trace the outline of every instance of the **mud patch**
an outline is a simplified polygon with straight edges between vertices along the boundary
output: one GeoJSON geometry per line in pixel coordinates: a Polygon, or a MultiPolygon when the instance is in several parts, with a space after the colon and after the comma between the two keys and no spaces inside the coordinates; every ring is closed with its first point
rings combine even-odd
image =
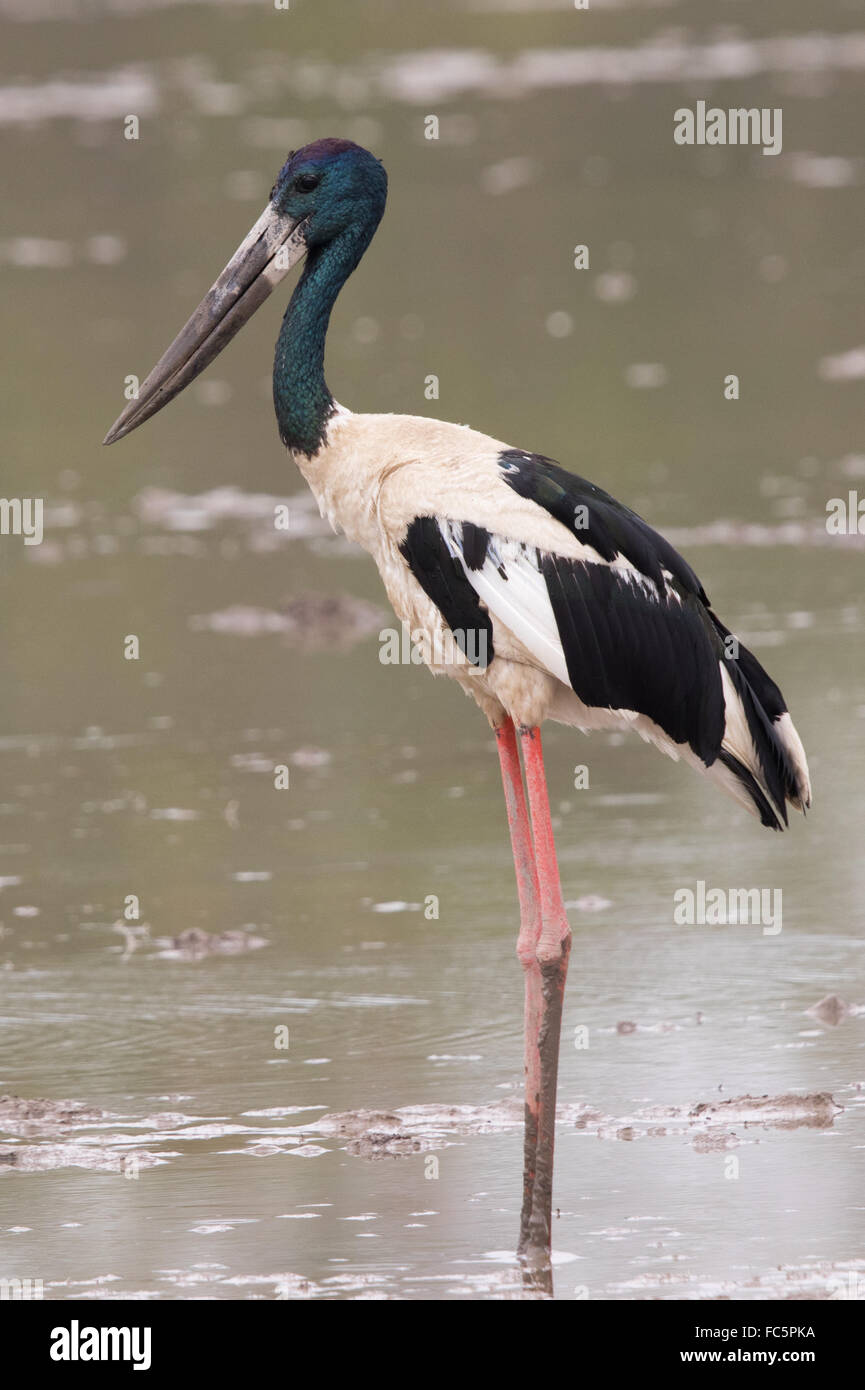
{"type": "Polygon", "coordinates": [[[689,1118],[704,1120],[713,1125],[736,1123],[756,1123],[784,1129],[804,1127],[825,1129],[832,1126],[834,1119],[843,1109],[827,1091],[803,1096],[790,1093],[775,1097],[753,1097],[749,1095],[720,1102],[700,1103],[690,1112],[689,1118]]]}
{"type": "Polygon", "coordinates": [[[251,1156],[297,1154],[306,1158],[329,1152],[325,1148],[304,1143],[305,1131],[266,1122],[247,1124],[235,1123],[224,1116],[206,1117],[165,1110],[137,1118],[99,1110],[70,1100],[29,1100],[4,1095],[0,1100],[0,1171],[34,1172],[66,1167],[79,1167],[134,1175],[140,1168],[154,1167],[186,1156],[201,1142],[239,1137],[242,1147],[221,1150],[251,1156]],[[142,1131],[146,1132],[146,1148],[142,1148],[142,1131]],[[20,1143],[21,1139],[41,1140],[37,1143],[20,1143]]]}
{"type": "Polygon", "coordinates": [[[379,1156],[383,1153],[411,1153],[446,1144],[449,1136],[500,1132],[521,1127],[523,1122],[523,1102],[514,1099],[483,1106],[458,1105],[444,1106],[433,1104],[402,1107],[392,1112],[383,1112],[363,1110],[326,1114],[304,1128],[304,1132],[314,1132],[348,1141],[347,1151],[367,1157],[379,1156]]]}
{"type": "Polygon", "coordinates": [[[679,1019],[664,1019],[649,1023],[643,1023],[633,1020],[621,1020],[613,1025],[604,1025],[596,1030],[602,1034],[616,1034],[623,1036],[639,1033],[663,1034],[674,1031],[681,1031],[688,1028],[702,1025],[706,1019],[702,1011],[697,1011],[696,1014],[679,1019]]]}
{"type": "Polygon", "coordinates": [[[865,1012],[865,1007],[849,1004],[837,994],[829,994],[805,1010],[806,1014],[815,1018],[831,1027],[835,1027],[847,1018],[865,1012]]]}
{"type": "Polygon", "coordinates": [[[133,1150],[119,1153],[104,1145],[93,1146],[67,1143],[44,1143],[36,1145],[22,1145],[16,1148],[0,1150],[0,1171],[8,1169],[20,1172],[42,1172],[75,1167],[95,1171],[106,1171],[133,1178],[142,1169],[165,1165],[172,1155],[154,1153],[148,1150],[133,1150]]]}
{"type": "MultiPolygon", "coordinates": [[[[774,1097],[749,1095],[718,1102],[703,1102],[690,1106],[645,1107],[627,1116],[615,1117],[587,1104],[562,1104],[557,1107],[557,1125],[601,1138],[627,1142],[676,1134],[691,1135],[697,1152],[717,1152],[741,1142],[732,1130],[734,1125],[781,1129],[831,1128],[835,1118],[843,1109],[828,1092],[801,1096],[791,1093],[774,1097]]],[[[515,1097],[484,1106],[416,1105],[385,1112],[363,1110],[325,1114],[302,1129],[303,1134],[317,1134],[343,1140],[346,1152],[366,1158],[407,1155],[446,1145],[456,1136],[500,1133],[523,1128],[523,1103],[515,1097]]]]}
{"type": "Polygon", "coordinates": [[[53,1133],[59,1130],[91,1125],[111,1118],[108,1113],[73,1100],[28,1099],[6,1094],[0,1097],[0,1133],[22,1137],[38,1134],[53,1133]]]}
{"type": "Polygon", "coordinates": [[[371,1159],[392,1158],[420,1153],[445,1145],[444,1132],[434,1124],[431,1132],[420,1133],[404,1117],[407,1112],[381,1112],[361,1110],[355,1112],[343,1112],[325,1116],[319,1121],[304,1127],[304,1132],[310,1131],[347,1140],[345,1151],[355,1156],[371,1159]]]}
{"type": "MultiPolygon", "coordinates": [[[[408,1157],[448,1147],[466,1136],[521,1132],[524,1121],[522,1100],[514,1097],[483,1106],[427,1104],[401,1107],[392,1111],[362,1110],[321,1114],[302,1124],[286,1125],[277,1121],[300,1108],[288,1106],[260,1115],[257,1123],[237,1123],[225,1116],[203,1117],[165,1110],[139,1118],[108,1113],[73,1101],[28,1100],[7,1096],[0,1099],[0,1172],[32,1172],[65,1167],[79,1167],[124,1173],[173,1161],[194,1153],[196,1145],[222,1139],[236,1141],[218,1152],[262,1159],[326,1157],[336,1147],[353,1156],[371,1160],[408,1157]]],[[[715,1153],[748,1141],[734,1130],[829,1129],[842,1109],[828,1092],[801,1096],[791,1094],[741,1098],[686,1106],[648,1107],[618,1117],[586,1104],[562,1104],[556,1111],[561,1136],[568,1130],[593,1138],[629,1143],[666,1136],[690,1138],[696,1152],[715,1153]]]]}
{"type": "Polygon", "coordinates": [[[747,1095],[722,1101],[702,1102],[692,1106],[645,1107],[628,1116],[616,1118],[588,1109],[576,1120],[575,1128],[589,1132],[600,1138],[631,1141],[679,1134],[689,1136],[696,1152],[712,1153],[736,1146],[741,1141],[733,1127],[792,1130],[801,1128],[829,1129],[843,1109],[828,1092],[800,1096],[792,1093],[758,1097],[747,1095]]]}
{"type": "Polygon", "coordinates": [[[156,958],[184,962],[198,961],[213,956],[234,956],[256,950],[268,945],[268,940],[239,929],[230,929],[218,934],[210,934],[200,928],[189,928],[176,937],[156,938],[154,943],[157,947],[156,958]]]}

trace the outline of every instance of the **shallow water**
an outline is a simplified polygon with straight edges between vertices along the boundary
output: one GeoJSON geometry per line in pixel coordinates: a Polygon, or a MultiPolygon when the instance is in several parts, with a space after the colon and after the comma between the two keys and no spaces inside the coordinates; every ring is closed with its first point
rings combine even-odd
{"type": "Polygon", "coordinates": [[[827,534],[826,501],[863,487],[862,8],[850,4],[735,6],[723,28],[709,3],[596,6],[586,15],[556,4],[296,5],[287,16],[247,5],[118,5],[54,5],[51,21],[10,0],[0,6],[0,152],[11,193],[0,210],[0,272],[5,293],[3,494],[46,498],[44,543],[1,536],[3,678],[0,691],[0,1093],[82,1101],[97,1117],[1,1138],[0,1278],[42,1278],[47,1297],[520,1297],[510,1255],[517,1229],[522,1145],[518,1125],[423,1125],[420,1147],[368,1157],[319,1122],[327,1113],[515,1103],[520,1090],[522,982],[515,957],[516,903],[495,752],[483,720],[455,689],[377,659],[379,630],[392,624],[371,562],[324,528],[275,438],[267,373],[280,310],[272,306],[172,409],[111,451],[98,442],[121,407],[124,376],[147,371],[257,214],[288,146],[327,132],[372,143],[391,172],[390,211],[333,317],[328,376],[351,408],[438,414],[556,457],[630,502],[686,551],[727,623],[764,658],[787,696],[812,759],[814,812],[772,837],[691,774],[636,741],[549,729],[545,737],[565,892],[575,935],[563,1033],[555,1234],[558,1298],[845,1296],[863,1263],[863,1014],[829,1025],[804,1012],[829,993],[863,1005],[863,537],[827,534]],[[720,105],[784,105],[784,152],[675,147],[671,111],[704,96],[720,105]],[[651,1115],[739,1097],[829,1092],[843,1109],[823,1128],[728,1121],[713,1135],[651,1115]],[[674,925],[674,893],[697,884],[781,890],[783,927],[674,925]],[[572,269],[575,244],[590,245],[591,270],[572,269]],[[726,373],[741,376],[741,400],[723,399],[726,373]],[[140,141],[121,135],[129,111],[141,115],[140,141]],[[441,140],[425,141],[423,118],[440,115],[441,140]],[[291,527],[274,531],[273,507],[286,500],[291,527]],[[126,635],[139,637],[140,660],[123,659],[126,635]],[[423,399],[428,374],[440,377],[440,400],[423,399]],[[589,767],[590,789],[574,790],[575,765],[589,767]],[[130,894],[141,914],[119,930],[130,894]]]}

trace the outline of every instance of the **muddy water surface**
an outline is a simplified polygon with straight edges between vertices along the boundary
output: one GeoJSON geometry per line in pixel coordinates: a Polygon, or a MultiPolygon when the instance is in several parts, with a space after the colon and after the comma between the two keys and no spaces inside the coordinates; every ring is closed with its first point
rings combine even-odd
{"type": "Polygon", "coordinates": [[[324,528],[275,439],[267,377],[280,306],[269,307],[188,395],[128,442],[100,450],[129,374],[146,372],[256,216],[288,147],[325,132],[374,145],[391,171],[391,206],[375,245],[335,311],[328,368],[335,392],[353,408],[438,414],[548,454],[621,495],[685,549],[724,618],[765,660],[787,694],[813,762],[815,810],[784,836],[769,836],[692,775],[635,742],[549,730],[546,740],[564,886],[575,935],[564,1021],[555,1234],[558,1298],[844,1297],[863,1266],[863,786],[862,537],[826,535],[826,501],[865,486],[862,450],[862,130],[865,14],[850,4],[734,6],[724,28],[710,3],[601,7],[577,16],[566,5],[295,6],[289,17],[247,4],[86,8],[66,0],[42,23],[13,2],[0,6],[8,75],[0,89],[0,151],[10,192],[0,212],[0,275],[5,299],[3,494],[46,498],[43,544],[1,537],[3,675],[0,704],[0,1095],[78,1103],[79,1108],[0,1104],[0,1277],[42,1278],[48,1297],[477,1298],[521,1295],[511,1260],[520,1196],[521,977],[515,958],[516,903],[495,752],[482,720],[456,690],[378,660],[379,632],[392,621],[370,562],[324,528]],[[784,152],[676,148],[671,112],[704,96],[722,105],[784,105],[784,152]],[[698,883],[781,892],[781,928],[674,924],[674,893],[698,883]],[[590,272],[573,270],[573,246],[591,246],[590,272]],[[142,118],[137,144],[121,137],[129,111],[142,118]],[[427,113],[440,114],[441,140],[423,140],[427,113]],[[722,397],[728,372],[743,383],[736,403],[722,397]],[[589,789],[574,790],[575,765],[589,767],[589,789]],[[424,399],[428,374],[439,376],[440,400],[424,399]]]}

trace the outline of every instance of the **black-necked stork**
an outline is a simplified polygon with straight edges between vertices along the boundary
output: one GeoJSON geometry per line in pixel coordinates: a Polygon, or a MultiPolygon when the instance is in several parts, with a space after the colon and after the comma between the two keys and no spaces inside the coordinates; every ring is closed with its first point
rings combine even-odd
{"type": "Polygon", "coordinates": [[[525,1169],[519,1252],[532,1264],[549,1257],[555,1110],[562,1003],[571,938],[559,880],[538,726],[548,718],[583,729],[629,729],[703,772],[775,830],[787,824],[786,801],[803,810],[811,801],[805,753],[777,685],[713,613],[704,589],[686,561],[639,516],[598,487],[568,472],[545,456],[518,450],[464,426],[414,416],[354,414],[334,401],[323,372],[326,333],[334,300],[367,249],[386,207],[387,176],[378,158],[348,140],[322,139],[292,153],[279,174],[266,208],[214,285],[108,433],[106,444],[123,437],[168,403],[213,360],[302,256],[307,260],[278,334],[272,390],[280,436],[333,526],[371,552],[399,620],[426,636],[424,654],[432,671],[455,678],[486,714],[497,739],[522,917],[517,949],[525,975],[525,1169]]]}

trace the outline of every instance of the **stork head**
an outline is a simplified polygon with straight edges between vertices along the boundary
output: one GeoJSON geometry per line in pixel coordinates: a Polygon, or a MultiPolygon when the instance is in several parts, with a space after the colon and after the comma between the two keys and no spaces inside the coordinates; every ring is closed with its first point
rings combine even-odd
{"type": "Polygon", "coordinates": [[[348,140],[324,138],[291,153],[277,176],[268,204],[214,284],[107,434],[104,443],[110,444],[131,432],[172,400],[211,363],[305,253],[319,253],[337,239],[348,244],[344,262],[347,272],[357,264],[384,213],[388,181],[383,165],[370,152],[348,140]]]}
{"type": "Polygon", "coordinates": [[[281,170],[271,192],[271,203],[282,216],[295,224],[306,222],[305,241],[308,248],[323,245],[344,232],[376,227],[384,211],[387,193],[387,175],[381,162],[365,149],[347,140],[325,138],[312,143],[291,154],[281,170]]]}

